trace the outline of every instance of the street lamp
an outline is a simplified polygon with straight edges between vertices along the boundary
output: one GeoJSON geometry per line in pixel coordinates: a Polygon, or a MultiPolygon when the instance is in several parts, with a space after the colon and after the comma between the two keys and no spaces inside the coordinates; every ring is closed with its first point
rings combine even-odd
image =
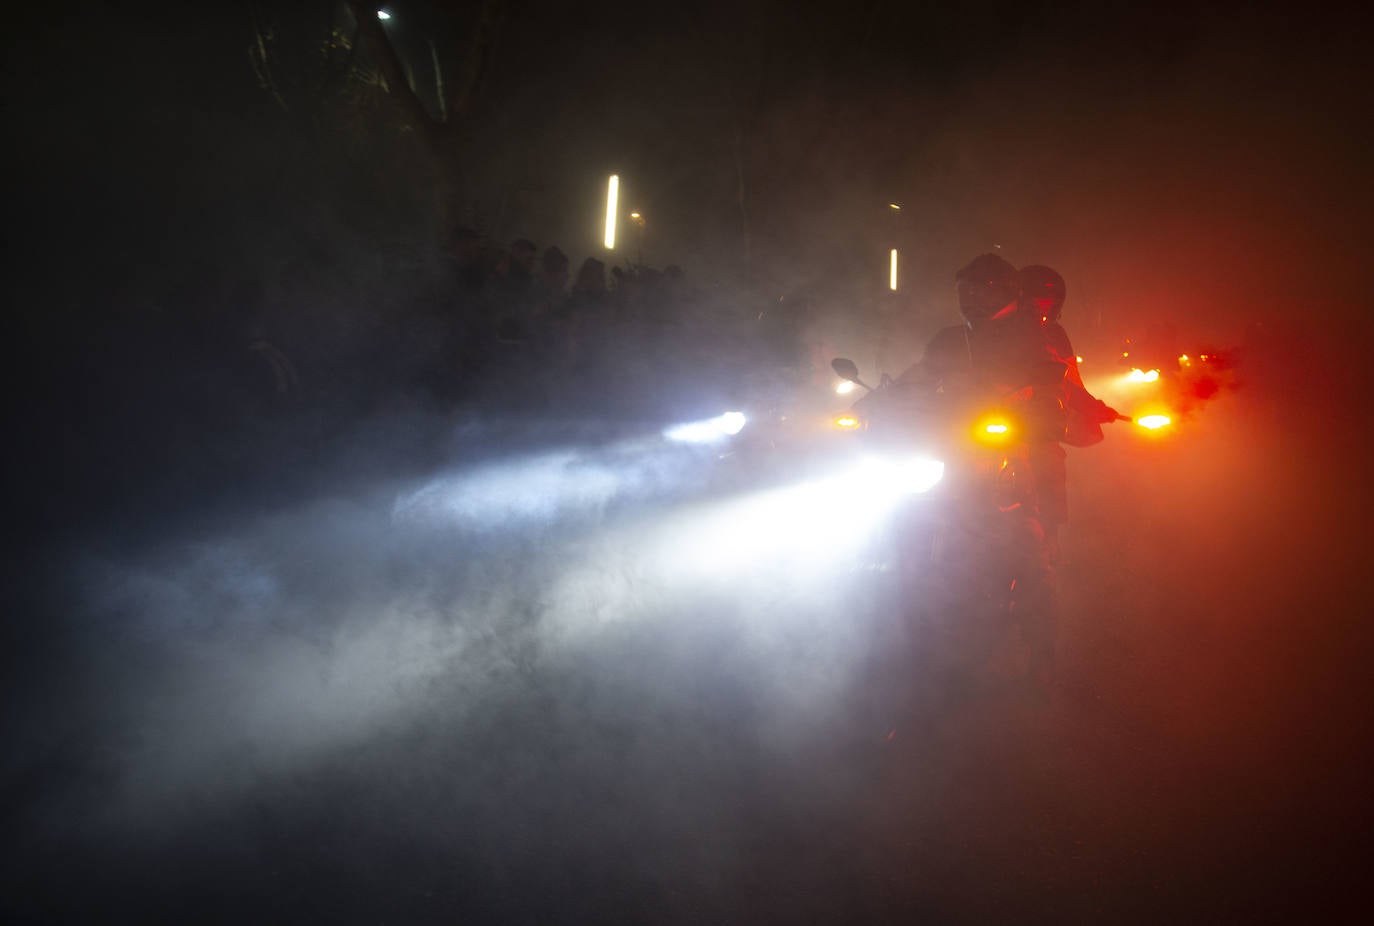
{"type": "Polygon", "coordinates": [[[619,176],[614,174],[609,177],[608,183],[606,217],[605,221],[604,244],[607,250],[614,250],[615,244],[619,176]]]}
{"type": "Polygon", "coordinates": [[[375,12],[379,21],[387,21],[392,18],[391,14],[385,10],[380,9],[375,12]]]}
{"type": "MultiPolygon", "coordinates": [[[[895,293],[898,289],[898,252],[896,247],[891,247],[889,255],[889,290],[895,293]]],[[[894,244],[900,239],[899,233],[900,229],[902,206],[895,201],[888,203],[889,214],[892,218],[892,240],[894,244]]]]}

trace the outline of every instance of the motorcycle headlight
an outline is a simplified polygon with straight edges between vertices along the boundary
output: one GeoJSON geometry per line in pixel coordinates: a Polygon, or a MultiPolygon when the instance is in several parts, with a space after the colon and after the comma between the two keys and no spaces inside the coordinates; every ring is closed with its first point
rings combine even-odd
{"type": "Polygon", "coordinates": [[[666,429],[663,433],[667,439],[680,442],[697,443],[713,442],[739,433],[746,424],[747,418],[742,412],[730,411],[713,418],[682,424],[666,429]]]}

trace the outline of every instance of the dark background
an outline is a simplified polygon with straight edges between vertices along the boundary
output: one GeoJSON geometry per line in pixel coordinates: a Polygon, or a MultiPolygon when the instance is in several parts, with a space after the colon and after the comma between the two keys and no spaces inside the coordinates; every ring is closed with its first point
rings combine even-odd
{"type": "MultiPolygon", "coordinates": [[[[29,8],[6,29],[9,554],[5,606],[7,908],[18,918],[260,918],[699,921],[1333,919],[1355,903],[1368,831],[1367,426],[1369,73],[1359,24],[1336,9],[1115,4],[949,7],[916,4],[496,5],[492,57],[469,110],[438,160],[359,52],[350,73],[320,63],[332,31],[353,29],[342,5],[322,3],[29,8]],[[479,403],[456,413],[409,387],[395,333],[443,299],[442,235],[461,221],[502,244],[522,235],[580,258],[598,253],[605,174],[649,221],[612,262],[680,263],[714,314],[736,320],[784,294],[811,293],[846,330],[885,331],[892,366],[913,359],[926,335],[953,320],[952,270],[984,250],[1058,267],[1070,283],[1066,320],[1078,343],[1106,350],[1153,320],[1174,322],[1189,342],[1240,345],[1260,327],[1280,360],[1215,407],[1190,442],[1145,456],[1126,441],[1072,462],[1080,501],[1065,592],[1072,666],[1064,697],[1046,712],[1003,701],[949,706],[911,681],[866,675],[882,635],[842,624],[844,595],[645,587],[616,521],[551,519],[494,533],[388,528],[391,499],[453,461],[523,457],[551,442],[547,420],[495,425],[479,403]],[[264,416],[241,392],[231,348],[257,322],[298,362],[309,401],[289,416],[264,416]],[[558,604],[572,561],[606,604],[558,604]],[[904,254],[901,294],[884,293],[888,247],[904,254]],[[276,97],[251,64],[263,35],[276,97]],[[906,697],[914,707],[897,721],[872,704],[906,697]]],[[[391,35],[423,90],[432,79],[428,41],[446,73],[459,73],[475,7],[420,3],[392,5],[391,35]]]]}

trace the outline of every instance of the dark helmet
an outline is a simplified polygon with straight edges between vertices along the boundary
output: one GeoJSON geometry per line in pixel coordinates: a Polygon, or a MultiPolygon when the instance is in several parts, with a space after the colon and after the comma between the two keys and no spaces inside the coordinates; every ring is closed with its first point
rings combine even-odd
{"type": "Polygon", "coordinates": [[[1016,268],[996,254],[988,253],[979,256],[958,271],[955,276],[959,294],[960,311],[969,325],[974,325],[992,317],[1008,305],[1016,301],[1020,291],[1020,279],[1016,268]]]}
{"type": "Polygon", "coordinates": [[[1066,285],[1062,276],[1050,267],[1039,265],[1030,265],[1020,270],[1020,282],[1022,297],[1046,322],[1058,322],[1066,296],[1066,285]]]}

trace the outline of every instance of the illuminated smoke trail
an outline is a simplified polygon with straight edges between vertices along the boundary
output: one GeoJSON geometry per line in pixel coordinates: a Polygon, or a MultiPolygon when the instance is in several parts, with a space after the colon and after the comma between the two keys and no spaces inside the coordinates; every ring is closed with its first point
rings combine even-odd
{"type": "Polygon", "coordinates": [[[1238,383],[1235,370],[1228,362],[1214,354],[1206,361],[1184,355],[1179,358],[1178,370],[1165,375],[1159,370],[1134,368],[1117,373],[1098,374],[1085,377],[1085,385],[1089,391],[1148,431],[1163,435],[1199,416],[1210,403],[1235,391],[1238,383]]]}
{"type": "Polygon", "coordinates": [[[418,490],[354,501],[329,500],[248,524],[231,535],[86,563],[80,607],[89,626],[115,627],[107,657],[118,675],[100,705],[102,750],[114,758],[118,788],[91,818],[113,827],[172,825],[260,785],[413,723],[460,724],[503,700],[520,700],[545,677],[603,663],[622,646],[651,647],[626,664],[627,682],[685,702],[702,671],[702,640],[738,638],[752,691],[777,714],[774,730],[798,729],[842,689],[864,640],[849,599],[849,557],[882,512],[883,504],[846,482],[822,481],[667,507],[642,501],[670,481],[681,458],[627,457],[618,464],[561,451],[432,480],[418,490]],[[639,502],[610,521],[602,516],[616,499],[639,502]]]}

